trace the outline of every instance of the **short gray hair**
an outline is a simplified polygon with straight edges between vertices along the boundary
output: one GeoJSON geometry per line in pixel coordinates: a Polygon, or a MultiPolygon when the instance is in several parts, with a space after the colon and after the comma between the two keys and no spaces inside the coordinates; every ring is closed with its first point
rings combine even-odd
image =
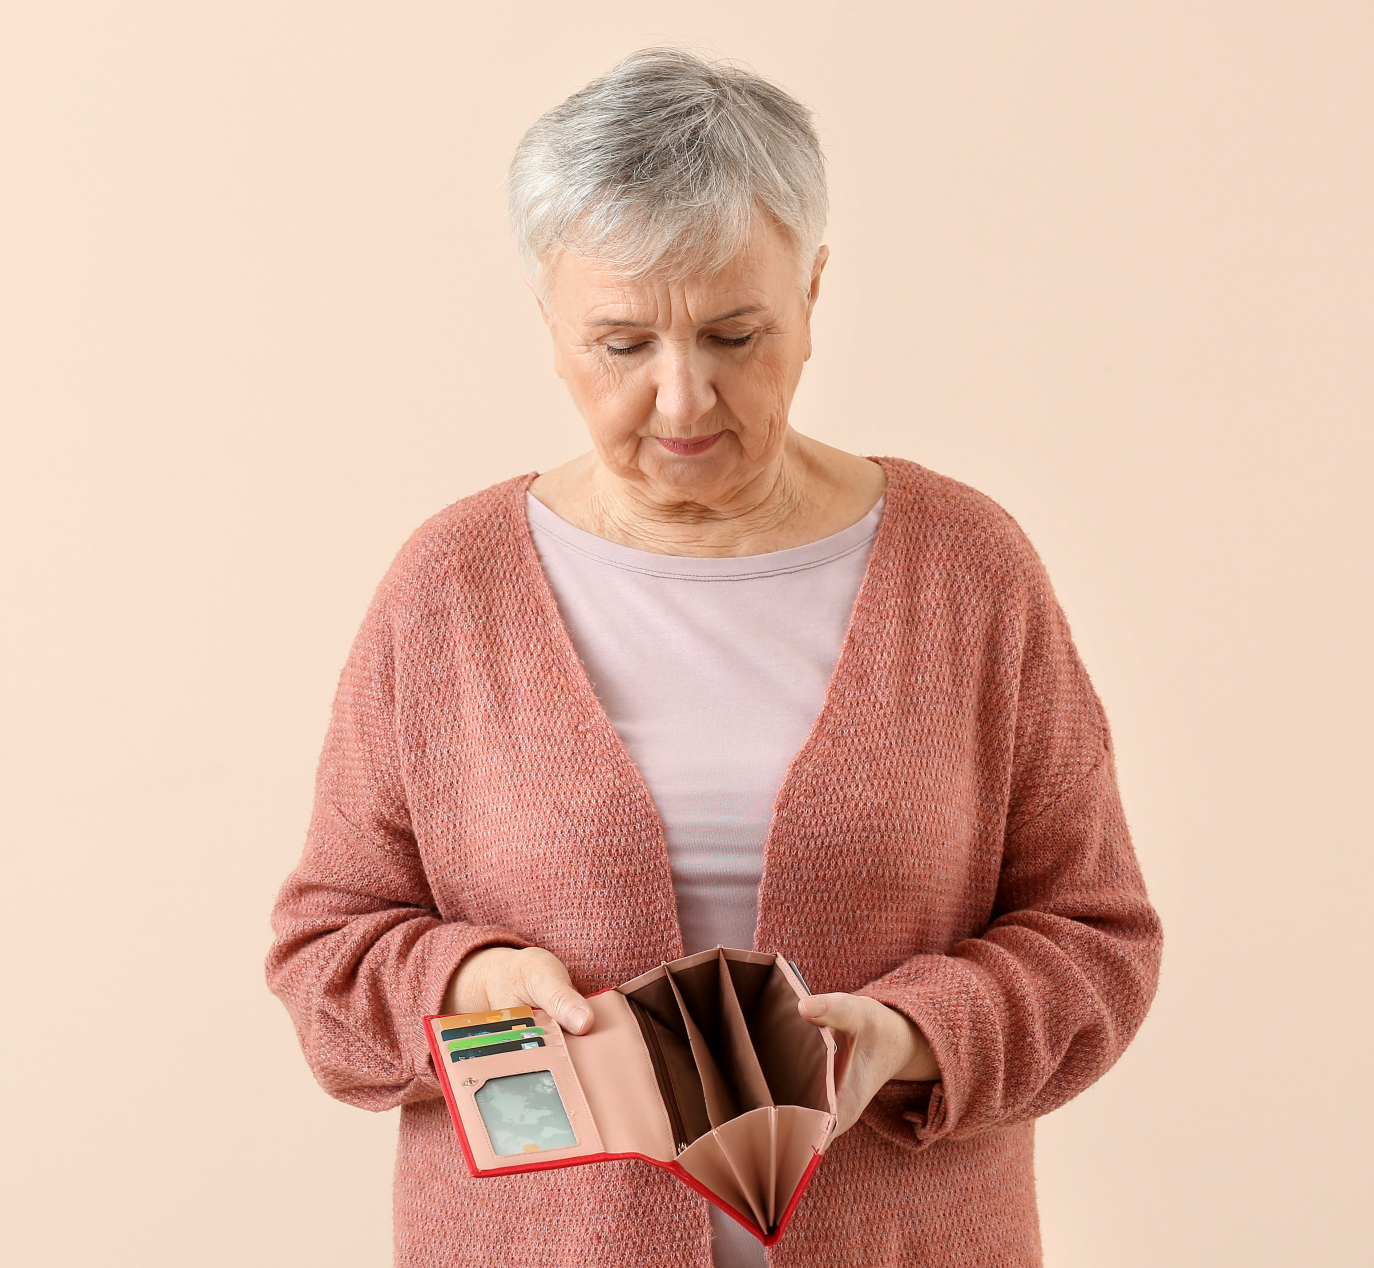
{"type": "Polygon", "coordinates": [[[539,284],[541,265],[563,248],[604,260],[634,277],[665,266],[679,274],[715,271],[744,246],[758,212],[771,216],[795,242],[808,283],[827,214],[824,160],[810,110],[777,85],[749,71],[670,47],[651,47],[632,54],[540,118],[520,140],[508,175],[509,215],[530,278],[539,284]]]}

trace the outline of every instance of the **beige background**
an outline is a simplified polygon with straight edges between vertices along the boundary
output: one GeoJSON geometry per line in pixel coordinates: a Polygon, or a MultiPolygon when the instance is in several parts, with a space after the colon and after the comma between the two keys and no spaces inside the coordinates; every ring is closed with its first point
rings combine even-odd
{"type": "Polygon", "coordinates": [[[5,1144],[0,1256],[18,1266],[357,1268],[389,1262],[389,1170],[396,1122],[333,1103],[311,1083],[283,1011],[260,982],[270,901],[299,851],[331,690],[371,589],[407,533],[433,510],[501,478],[564,460],[582,447],[503,225],[502,171],[520,131],[541,112],[635,46],[680,39],[750,62],[817,107],[833,175],[832,261],[795,421],[827,442],[912,458],[983,488],[1017,515],[1044,553],[1115,726],[1128,810],[1168,934],[1164,986],[1141,1037],[1106,1080],[1042,1124],[1039,1174],[1051,1268],[1370,1263],[1369,1186],[1369,477],[1374,20],[1366,3],[1187,0],[843,5],[770,0],[619,6],[274,0],[72,3],[13,4],[0,29],[5,569],[5,1144]]]}

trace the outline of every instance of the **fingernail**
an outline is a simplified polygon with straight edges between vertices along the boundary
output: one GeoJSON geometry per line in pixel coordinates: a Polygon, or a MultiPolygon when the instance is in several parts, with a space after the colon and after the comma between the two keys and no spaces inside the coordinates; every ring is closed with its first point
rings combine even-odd
{"type": "Polygon", "coordinates": [[[584,1009],[577,1009],[568,1014],[566,1028],[580,1034],[591,1018],[589,1011],[584,1009]]]}
{"type": "Polygon", "coordinates": [[[802,1006],[807,1015],[814,1017],[818,1017],[824,1014],[826,1010],[826,1006],[824,1001],[817,997],[812,996],[802,1000],[802,1006]]]}

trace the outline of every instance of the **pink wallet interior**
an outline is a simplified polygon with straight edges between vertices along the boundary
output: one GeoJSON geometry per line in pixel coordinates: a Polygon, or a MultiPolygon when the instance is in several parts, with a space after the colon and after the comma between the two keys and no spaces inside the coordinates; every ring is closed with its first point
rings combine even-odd
{"type": "MultiPolygon", "coordinates": [[[[569,1164],[609,1156],[639,1156],[678,1173],[766,1241],[773,1241],[804,1177],[823,1151],[835,1120],[834,1035],[800,1018],[795,1001],[807,991],[782,956],[720,947],[659,966],[626,984],[589,997],[595,1024],[581,1037],[565,1033],[538,1009],[534,1022],[545,1030],[545,1047],[481,1057],[445,1067],[452,1108],[460,1122],[473,1172],[482,1174],[569,1164]]],[[[428,1022],[437,1041],[442,1018],[428,1022]]]]}

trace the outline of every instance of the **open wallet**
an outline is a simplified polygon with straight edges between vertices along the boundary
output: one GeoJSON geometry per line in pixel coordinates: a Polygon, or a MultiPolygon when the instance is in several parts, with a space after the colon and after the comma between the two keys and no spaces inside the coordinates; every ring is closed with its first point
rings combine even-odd
{"type": "Polygon", "coordinates": [[[778,1241],[825,1151],[836,1120],[835,1034],[800,1017],[796,1001],[809,993],[794,966],[780,955],[719,947],[658,966],[625,984],[588,996],[595,1020],[583,1036],[562,1031],[543,1010],[526,1008],[425,1018],[428,1042],[470,1174],[485,1177],[634,1157],[664,1168],[722,1209],[768,1246],[778,1241]]]}

